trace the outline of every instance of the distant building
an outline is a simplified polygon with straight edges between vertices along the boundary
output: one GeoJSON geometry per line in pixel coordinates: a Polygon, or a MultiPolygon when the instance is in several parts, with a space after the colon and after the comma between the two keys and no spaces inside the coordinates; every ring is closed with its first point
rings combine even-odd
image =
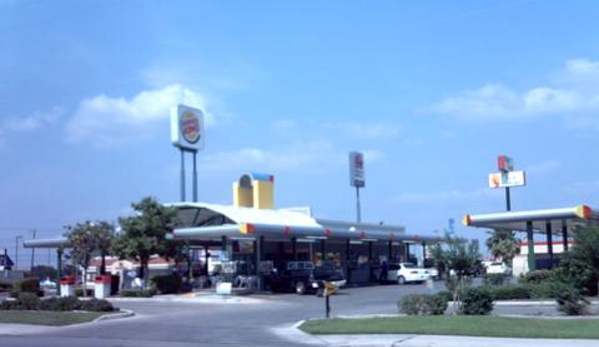
{"type": "Polygon", "coordinates": [[[11,270],[14,265],[14,264],[11,258],[6,254],[0,254],[0,271],[9,270],[11,270]]]}

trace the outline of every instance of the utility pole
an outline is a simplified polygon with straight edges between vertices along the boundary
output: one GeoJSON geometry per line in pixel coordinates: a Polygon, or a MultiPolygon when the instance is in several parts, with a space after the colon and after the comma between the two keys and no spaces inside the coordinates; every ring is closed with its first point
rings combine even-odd
{"type": "MultiPolygon", "coordinates": [[[[31,263],[31,268],[30,270],[33,274],[34,265],[35,251],[35,247],[32,248],[31,263]]],[[[37,230],[35,229],[33,231],[32,229],[33,236],[34,241],[36,238],[37,230]]]]}
{"type": "Polygon", "coordinates": [[[20,240],[24,237],[20,235],[18,235],[17,237],[16,235],[15,253],[15,270],[19,269],[18,268],[19,255],[18,257],[19,250],[19,240],[20,240]]]}

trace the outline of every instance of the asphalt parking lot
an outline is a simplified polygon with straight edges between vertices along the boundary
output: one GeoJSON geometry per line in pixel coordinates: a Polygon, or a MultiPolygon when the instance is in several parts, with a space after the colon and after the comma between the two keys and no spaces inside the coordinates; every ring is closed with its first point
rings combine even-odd
{"type": "MultiPolygon", "coordinates": [[[[274,332],[278,328],[288,327],[300,320],[325,317],[325,300],[314,295],[278,294],[256,294],[238,297],[224,297],[208,293],[202,293],[195,296],[170,296],[147,299],[113,299],[113,303],[117,306],[135,311],[135,317],[61,328],[44,329],[36,333],[19,336],[18,332],[0,337],[0,346],[99,346],[160,346],[169,347],[192,346],[305,346],[305,341],[288,339],[274,332]]],[[[423,285],[388,285],[342,289],[339,293],[331,297],[332,316],[347,316],[397,313],[397,302],[404,295],[414,293],[431,293],[445,288],[442,282],[435,282],[435,289],[430,289],[423,285]]],[[[538,310],[555,311],[554,307],[541,307],[513,306],[508,308],[498,307],[496,311],[534,315],[538,310]]]]}
{"type": "MultiPolygon", "coordinates": [[[[136,317],[70,327],[45,330],[39,333],[20,336],[3,336],[0,340],[0,346],[166,346],[272,346],[291,345],[302,346],[301,341],[293,342],[283,339],[272,332],[273,328],[288,326],[300,320],[324,316],[324,299],[313,295],[299,296],[295,294],[256,294],[246,297],[225,299],[215,295],[205,294],[191,298],[187,297],[135,300],[117,299],[113,301],[117,306],[135,311],[136,317]]],[[[331,298],[332,316],[368,314],[390,314],[397,313],[397,302],[401,296],[409,293],[430,292],[424,285],[385,285],[379,286],[352,288],[345,288],[331,298]]]]}

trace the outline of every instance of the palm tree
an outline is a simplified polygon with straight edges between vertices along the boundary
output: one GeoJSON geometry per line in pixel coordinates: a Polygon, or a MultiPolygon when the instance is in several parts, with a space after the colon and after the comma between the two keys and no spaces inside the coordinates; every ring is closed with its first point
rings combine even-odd
{"type": "Polygon", "coordinates": [[[520,241],[512,230],[496,229],[488,232],[489,236],[486,241],[486,246],[494,257],[500,257],[508,266],[512,267],[512,263],[513,259],[520,249],[520,241]]]}

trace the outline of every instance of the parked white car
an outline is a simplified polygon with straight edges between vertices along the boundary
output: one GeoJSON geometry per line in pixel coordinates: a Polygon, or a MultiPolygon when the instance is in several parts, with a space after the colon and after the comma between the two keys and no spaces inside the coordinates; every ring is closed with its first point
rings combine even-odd
{"type": "Polygon", "coordinates": [[[486,266],[486,273],[489,274],[508,274],[512,271],[511,270],[505,263],[501,262],[492,262],[486,266]]]}
{"type": "Polygon", "coordinates": [[[389,268],[387,278],[390,281],[394,281],[399,284],[403,284],[411,282],[423,282],[430,278],[430,273],[426,269],[417,267],[417,266],[411,263],[393,263],[389,264],[389,268]]]}

